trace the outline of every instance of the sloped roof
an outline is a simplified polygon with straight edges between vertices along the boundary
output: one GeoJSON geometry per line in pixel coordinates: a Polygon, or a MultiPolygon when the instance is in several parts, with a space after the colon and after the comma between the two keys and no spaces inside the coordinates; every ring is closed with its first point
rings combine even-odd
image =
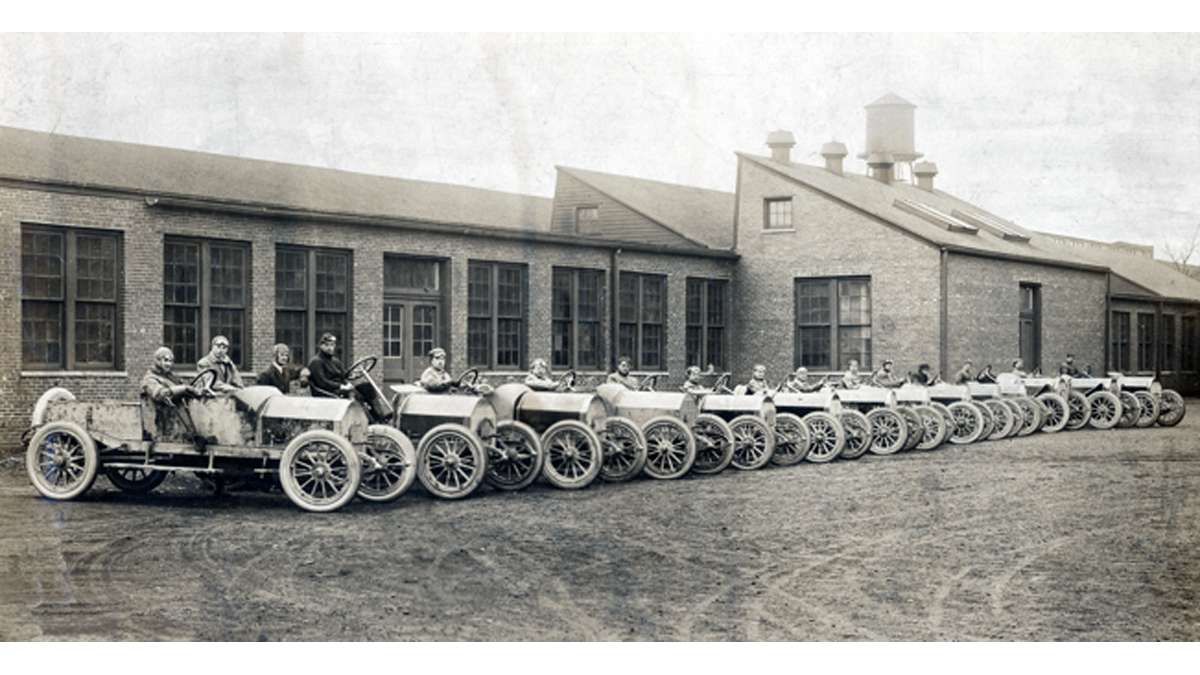
{"type": "Polygon", "coordinates": [[[194,197],[334,213],[345,213],[545,232],[550,230],[552,202],[549,198],[316,167],[48,133],[0,126],[0,177],[174,196],[194,197]]]}
{"type": "Polygon", "coordinates": [[[669,230],[708,248],[730,250],[733,246],[733,220],[735,195],[731,193],[652,180],[559,166],[557,168],[652,220],[669,230]]]}
{"type": "Polygon", "coordinates": [[[1155,259],[1150,255],[1130,249],[1128,245],[1101,242],[1051,233],[1039,232],[1038,235],[1052,245],[1057,245],[1077,256],[1109,268],[1116,274],[1156,294],[1169,298],[1200,300],[1200,282],[1177,270],[1169,263],[1155,259]]]}
{"type": "Polygon", "coordinates": [[[910,107],[916,107],[914,104],[906,100],[894,93],[890,92],[869,104],[865,107],[885,106],[890,105],[900,105],[910,107]]]}

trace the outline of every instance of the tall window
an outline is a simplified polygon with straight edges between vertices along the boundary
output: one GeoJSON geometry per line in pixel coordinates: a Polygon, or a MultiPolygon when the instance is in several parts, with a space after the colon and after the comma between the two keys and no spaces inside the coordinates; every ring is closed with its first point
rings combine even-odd
{"type": "Polygon", "coordinates": [[[1200,346],[1198,342],[1197,325],[1197,319],[1195,315],[1181,317],[1181,370],[1191,372],[1197,371],[1197,350],[1200,346]]]}
{"type": "Polygon", "coordinates": [[[117,367],[119,349],[118,310],[120,292],[121,242],[119,234],[91,230],[29,226],[23,226],[21,244],[22,279],[21,296],[22,367],[42,369],[113,369],[117,367]]]}
{"type": "Polygon", "coordinates": [[[337,356],[345,361],[351,353],[349,344],[350,306],[349,284],[352,269],[351,256],[349,252],[288,246],[279,246],[276,250],[276,341],[291,346],[293,362],[304,363],[316,353],[320,336],[327,331],[338,338],[337,356]]]}
{"type": "Polygon", "coordinates": [[[501,369],[519,369],[524,367],[525,341],[526,337],[525,322],[527,298],[526,267],[522,265],[470,261],[468,268],[468,364],[473,367],[501,369]]]}
{"type": "Polygon", "coordinates": [[[727,316],[727,292],[728,282],[720,280],[689,278],[687,282],[686,305],[686,336],[687,364],[706,368],[709,363],[720,370],[726,368],[725,351],[727,316]]]}
{"type": "Polygon", "coordinates": [[[599,206],[580,206],[575,208],[575,232],[585,234],[593,231],[599,216],[599,206]]]}
{"type": "Polygon", "coordinates": [[[785,229],[794,227],[792,211],[793,202],[791,197],[786,198],[771,198],[764,200],[764,227],[768,229],[780,228],[785,229]]]}
{"type": "Polygon", "coordinates": [[[1154,371],[1154,315],[1146,313],[1137,313],[1137,340],[1138,362],[1137,366],[1139,371],[1154,371]]]}
{"type": "Polygon", "coordinates": [[[619,278],[619,315],[618,344],[620,355],[632,358],[634,369],[649,370],[660,370],[666,367],[665,349],[666,345],[666,290],[667,284],[665,276],[626,272],[621,272],[619,278]]]}
{"type": "Polygon", "coordinates": [[[851,359],[856,359],[863,368],[871,368],[872,350],[870,278],[838,278],[834,279],[797,279],[795,290],[795,308],[796,324],[794,364],[812,368],[846,368],[851,359]]]}
{"type": "Polygon", "coordinates": [[[1176,369],[1175,360],[1175,316],[1170,314],[1163,314],[1161,317],[1161,348],[1159,356],[1159,363],[1162,370],[1172,371],[1176,369]]]}
{"type": "Polygon", "coordinates": [[[556,268],[552,271],[552,363],[554,367],[581,369],[599,367],[602,352],[600,319],[602,310],[601,291],[603,284],[603,272],[598,270],[556,268]]]}
{"type": "Polygon", "coordinates": [[[249,293],[249,246],[234,242],[167,238],[164,242],[163,344],[172,349],[178,364],[194,365],[208,350],[209,340],[216,335],[224,335],[230,340],[230,358],[238,365],[245,365],[243,358],[247,328],[246,306],[249,293]]]}
{"type": "Polygon", "coordinates": [[[1130,316],[1129,312],[1113,311],[1112,315],[1111,336],[1111,360],[1113,370],[1124,373],[1130,371],[1130,316]]]}

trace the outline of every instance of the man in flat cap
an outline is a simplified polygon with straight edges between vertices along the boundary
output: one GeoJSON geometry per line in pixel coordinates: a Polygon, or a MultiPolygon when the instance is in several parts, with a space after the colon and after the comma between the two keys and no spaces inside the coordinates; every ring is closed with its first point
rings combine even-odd
{"type": "Polygon", "coordinates": [[[210,353],[197,361],[197,370],[202,371],[210,368],[218,374],[212,389],[219,393],[229,393],[243,388],[241,377],[236,366],[229,356],[230,342],[226,336],[218,335],[212,337],[210,353]]]}

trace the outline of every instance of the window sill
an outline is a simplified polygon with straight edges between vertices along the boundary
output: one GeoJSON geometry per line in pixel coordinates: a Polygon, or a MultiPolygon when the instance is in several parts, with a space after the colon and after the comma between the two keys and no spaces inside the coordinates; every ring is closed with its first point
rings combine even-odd
{"type": "Polygon", "coordinates": [[[116,371],[98,370],[94,371],[84,370],[56,370],[52,371],[20,371],[20,378],[53,378],[76,377],[122,378],[128,377],[127,371],[116,371]]]}
{"type": "Polygon", "coordinates": [[[796,228],[765,228],[761,231],[765,234],[773,234],[792,233],[796,232],[796,228]]]}

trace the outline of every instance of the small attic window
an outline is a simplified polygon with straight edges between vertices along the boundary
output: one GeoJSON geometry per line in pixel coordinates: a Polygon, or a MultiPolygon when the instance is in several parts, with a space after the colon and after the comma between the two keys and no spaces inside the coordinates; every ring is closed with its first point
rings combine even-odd
{"type": "Polygon", "coordinates": [[[575,231],[581,233],[591,231],[591,226],[595,224],[598,218],[599,207],[594,205],[580,206],[575,208],[575,231]]]}
{"type": "Polygon", "coordinates": [[[970,234],[977,234],[979,228],[952,215],[923,203],[910,200],[897,198],[894,202],[894,206],[913,215],[917,216],[933,224],[952,232],[958,232],[970,234]]]}
{"type": "Polygon", "coordinates": [[[781,198],[768,198],[764,200],[764,229],[788,229],[793,228],[792,197],[783,197],[781,198]]]}
{"type": "Polygon", "coordinates": [[[979,226],[995,235],[1011,241],[1028,242],[1030,237],[1018,228],[992,215],[979,212],[966,212],[959,210],[953,210],[952,215],[962,220],[979,226]]]}

